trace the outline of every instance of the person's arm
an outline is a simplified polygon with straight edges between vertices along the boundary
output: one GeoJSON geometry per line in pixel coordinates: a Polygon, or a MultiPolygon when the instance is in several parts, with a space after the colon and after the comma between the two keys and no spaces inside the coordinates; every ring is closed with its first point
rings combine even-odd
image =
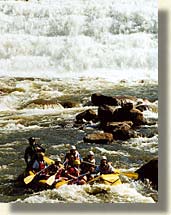
{"type": "Polygon", "coordinates": [[[115,172],[113,167],[109,164],[109,169],[110,173],[114,173],[115,172]]]}
{"type": "Polygon", "coordinates": [[[81,163],[83,160],[83,159],[80,153],[79,154],[79,159],[81,163]]]}
{"type": "Polygon", "coordinates": [[[39,144],[35,144],[34,147],[35,151],[37,151],[40,152],[38,151],[45,153],[45,149],[40,145],[39,144]]]}
{"type": "Polygon", "coordinates": [[[68,166],[69,159],[68,158],[68,154],[66,154],[64,160],[63,164],[66,169],[68,166]]]}
{"type": "Polygon", "coordinates": [[[74,176],[67,171],[66,172],[66,176],[72,179],[78,179],[76,178],[78,177],[74,176]]]}

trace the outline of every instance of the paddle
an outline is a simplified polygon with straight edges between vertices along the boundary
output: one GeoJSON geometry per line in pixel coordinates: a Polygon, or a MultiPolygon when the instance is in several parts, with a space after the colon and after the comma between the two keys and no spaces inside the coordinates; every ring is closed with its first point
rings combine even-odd
{"type": "Polygon", "coordinates": [[[29,184],[34,178],[46,169],[50,167],[52,165],[50,165],[46,167],[35,174],[27,176],[28,177],[24,178],[24,182],[25,184],[29,184]]]}
{"type": "MultiPolygon", "coordinates": [[[[114,174],[117,174],[124,175],[130,178],[134,179],[138,179],[139,175],[138,177],[138,173],[132,172],[120,172],[119,168],[118,170],[117,168],[114,174]]],[[[84,163],[85,163],[96,166],[96,167],[99,166],[91,163],[92,162],[83,161],[81,162],[84,163]]]]}
{"type": "Polygon", "coordinates": [[[47,184],[51,186],[54,182],[56,177],[56,176],[61,169],[64,168],[64,166],[67,161],[66,160],[63,164],[59,164],[61,165],[61,168],[59,168],[57,172],[53,175],[48,178],[46,182],[47,184]]]}
{"type": "Polygon", "coordinates": [[[55,161],[51,159],[44,155],[44,153],[42,153],[44,161],[49,165],[56,163],[55,162],[55,161]]]}
{"type": "Polygon", "coordinates": [[[54,183],[56,176],[58,173],[62,168],[58,169],[58,170],[55,174],[51,176],[47,179],[46,184],[50,185],[50,186],[54,183]]]}
{"type": "Polygon", "coordinates": [[[82,177],[88,174],[90,172],[86,173],[85,173],[79,176],[75,179],[66,180],[60,181],[54,186],[57,188],[58,188],[64,185],[69,183],[70,181],[77,180],[81,177],[82,177]]]}
{"type": "Polygon", "coordinates": [[[132,172],[120,172],[120,170],[117,170],[116,172],[117,174],[126,176],[133,179],[138,179],[139,176],[138,173],[132,172]]]}

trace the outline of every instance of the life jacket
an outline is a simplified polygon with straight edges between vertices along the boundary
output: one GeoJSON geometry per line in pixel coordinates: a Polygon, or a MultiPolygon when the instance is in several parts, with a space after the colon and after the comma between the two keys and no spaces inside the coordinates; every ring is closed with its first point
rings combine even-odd
{"type": "Polygon", "coordinates": [[[90,164],[95,165],[95,159],[89,160],[91,159],[87,158],[87,162],[92,163],[90,164]]]}
{"type": "Polygon", "coordinates": [[[64,169],[61,168],[59,169],[58,170],[55,178],[58,179],[60,178],[62,173],[64,169]]]}
{"type": "Polygon", "coordinates": [[[80,171],[75,167],[70,167],[69,169],[68,167],[67,174],[69,174],[73,176],[78,177],[80,173],[80,171]]]}
{"type": "Polygon", "coordinates": [[[46,174],[46,169],[45,168],[46,166],[44,162],[45,161],[39,161],[35,160],[35,162],[33,164],[31,169],[35,171],[35,172],[39,172],[39,171],[43,170],[43,171],[39,174],[41,175],[45,175],[46,174]],[[45,169],[44,171],[43,168],[44,169],[45,169]]]}
{"type": "Polygon", "coordinates": [[[114,172],[114,169],[108,162],[107,166],[104,167],[100,165],[98,171],[99,169],[100,174],[109,174],[114,172]]]}
{"type": "Polygon", "coordinates": [[[91,168],[95,166],[95,159],[90,160],[88,157],[86,157],[82,160],[84,161],[82,162],[80,167],[82,171],[81,173],[85,173],[89,171],[90,169],[91,168]],[[85,164],[84,162],[85,160],[85,164]]]}
{"type": "Polygon", "coordinates": [[[45,168],[46,167],[44,162],[42,161],[40,161],[39,164],[39,170],[41,170],[45,168]]]}

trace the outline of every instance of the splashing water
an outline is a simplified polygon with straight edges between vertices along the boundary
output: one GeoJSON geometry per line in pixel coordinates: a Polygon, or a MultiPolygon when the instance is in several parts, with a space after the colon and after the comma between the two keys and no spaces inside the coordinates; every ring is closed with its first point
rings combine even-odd
{"type": "Polygon", "coordinates": [[[133,171],[158,154],[158,73],[158,56],[157,52],[158,46],[158,23],[157,19],[158,7],[157,2],[153,0],[107,0],[40,0],[19,1],[9,0],[0,0],[0,139],[0,182],[0,202],[27,202],[31,203],[42,202],[85,202],[91,203],[95,202],[102,203],[107,202],[152,203],[157,202],[158,193],[140,182],[133,182],[126,179],[124,184],[111,187],[103,185],[64,186],[57,190],[48,190],[30,194],[23,194],[21,189],[13,188],[12,182],[25,168],[23,156],[27,144],[27,138],[31,136],[39,137],[51,158],[55,159],[58,154],[62,157],[68,151],[70,144],[76,145],[81,154],[85,155],[90,150],[94,150],[98,164],[102,155],[106,155],[116,168],[133,171]],[[114,141],[111,145],[87,144],[82,143],[85,134],[96,128],[96,125],[86,125],[80,130],[72,126],[77,114],[90,108],[97,112],[97,107],[88,105],[91,94],[96,92],[112,96],[125,95],[149,100],[149,110],[143,113],[146,119],[154,121],[154,125],[143,126],[138,129],[139,136],[126,141],[114,141]],[[72,102],[72,107],[64,107],[61,102],[72,102]]]}

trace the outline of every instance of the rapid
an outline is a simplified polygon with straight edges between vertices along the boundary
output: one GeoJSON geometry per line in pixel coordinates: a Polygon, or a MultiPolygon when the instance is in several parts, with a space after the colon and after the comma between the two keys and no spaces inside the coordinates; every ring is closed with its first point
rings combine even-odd
{"type": "Polygon", "coordinates": [[[158,33],[157,0],[107,0],[31,0],[27,1],[0,0],[0,202],[19,202],[36,203],[41,202],[56,203],[60,202],[93,203],[102,203],[106,202],[115,203],[155,203],[158,199],[158,192],[151,187],[148,181],[144,183],[123,177],[124,184],[111,187],[106,185],[85,185],[79,186],[73,185],[63,186],[58,189],[36,192],[28,191],[14,187],[14,180],[25,170],[24,153],[25,149],[28,145],[27,139],[31,136],[39,138],[38,142],[46,149],[46,155],[53,159],[59,155],[63,159],[71,144],[75,145],[83,158],[89,150],[93,150],[98,164],[102,155],[106,155],[116,168],[124,170],[134,171],[154,157],[158,156],[158,33]],[[90,108],[97,111],[97,107],[88,105],[91,95],[97,92],[111,96],[125,95],[148,100],[151,109],[144,111],[144,117],[154,123],[142,126],[137,131],[143,135],[124,141],[114,141],[108,145],[91,144],[83,142],[83,137],[97,128],[95,124],[86,124],[80,129],[74,126],[75,116],[79,113],[90,108]],[[61,105],[70,102],[74,103],[72,107],[61,105]]]}

